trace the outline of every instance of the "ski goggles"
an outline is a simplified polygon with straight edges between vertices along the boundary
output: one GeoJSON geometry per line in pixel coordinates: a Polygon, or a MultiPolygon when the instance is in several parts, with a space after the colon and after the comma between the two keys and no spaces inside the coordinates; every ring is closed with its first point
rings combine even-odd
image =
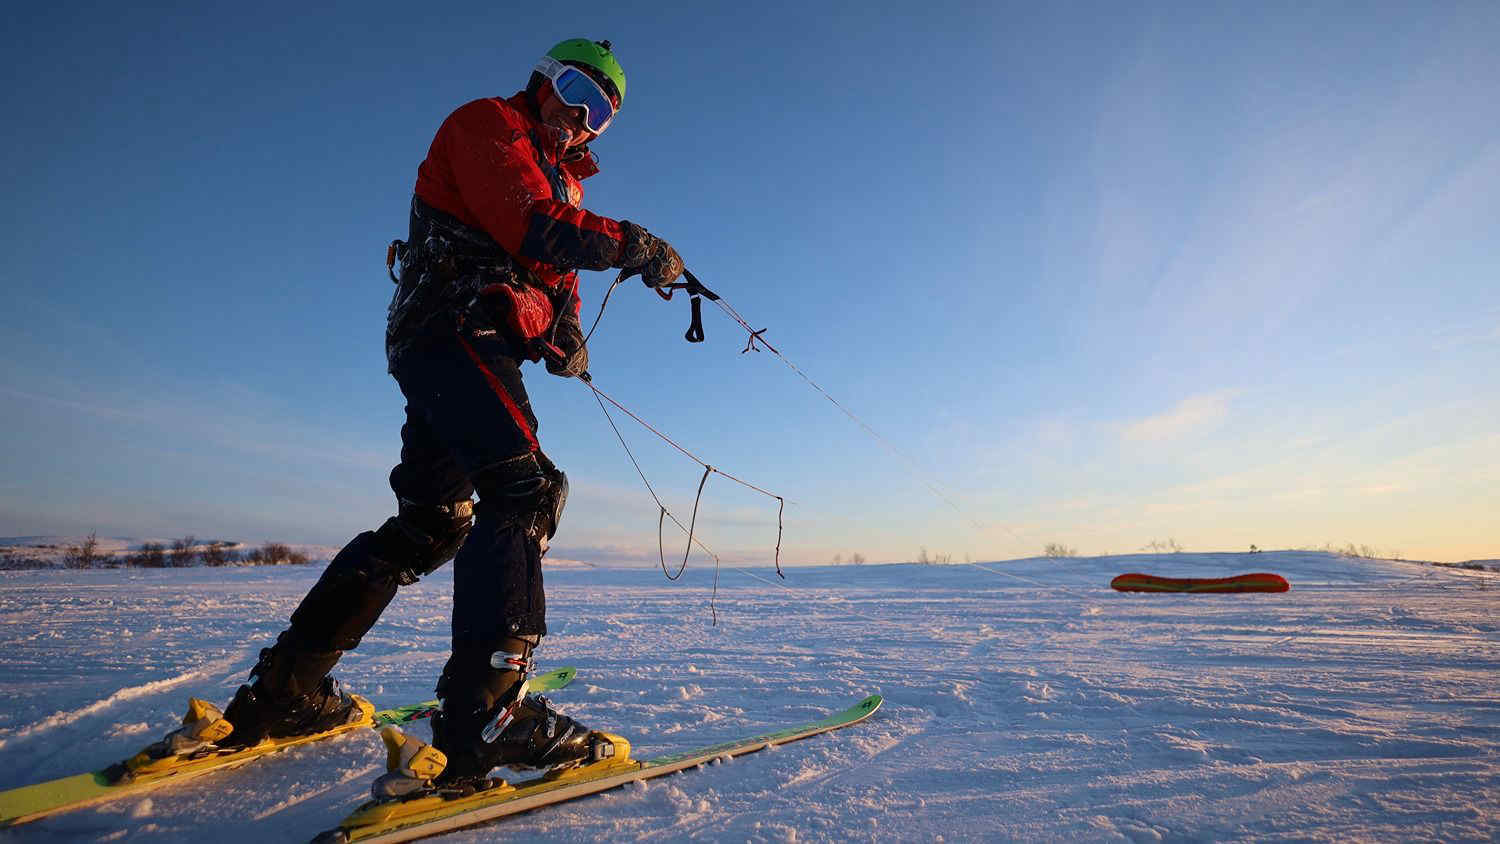
{"type": "Polygon", "coordinates": [[[559,100],[569,107],[582,108],[585,112],[584,122],[589,131],[597,135],[606,129],[615,115],[615,108],[606,92],[587,74],[575,67],[561,63],[545,55],[537,64],[534,69],[549,79],[559,100]]]}

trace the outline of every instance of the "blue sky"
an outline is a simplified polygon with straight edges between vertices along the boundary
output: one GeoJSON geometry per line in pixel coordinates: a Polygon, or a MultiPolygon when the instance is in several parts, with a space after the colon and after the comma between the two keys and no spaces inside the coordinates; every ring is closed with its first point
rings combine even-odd
{"type": "MultiPolygon", "coordinates": [[[[416,166],[445,114],[469,99],[518,91],[537,56],[562,37],[611,38],[630,79],[626,108],[596,147],[605,171],[587,183],[588,208],[641,223],[671,240],[694,269],[809,374],[901,451],[893,455],[768,355],[742,355],[739,329],[709,309],[706,344],[683,343],[688,310],[630,285],[617,293],[591,348],[598,385],[717,466],[787,497],[786,559],[911,559],[922,549],[978,560],[1030,555],[1057,541],[1087,553],[1128,552],[1169,536],[1192,550],[1358,543],[1419,558],[1453,559],[1500,554],[1493,491],[1500,482],[1500,238],[1499,9],[1492,4],[1095,5],[683,4],[534,4],[530,12],[474,3],[417,15],[409,4],[203,5],[180,8],[70,4],[14,11],[3,34],[5,308],[0,310],[0,533],[226,537],[338,544],[391,512],[385,477],[397,454],[402,399],[383,369],[384,243],[402,234],[416,166]]],[[[527,368],[544,446],[574,482],[557,554],[591,561],[655,558],[655,508],[584,387],[527,368]]],[[[715,478],[702,505],[702,538],[729,560],[768,561],[775,538],[775,504],[715,478]]],[[[638,428],[623,427],[653,483],[679,513],[690,509],[699,469],[638,428]]],[[[613,276],[585,274],[586,316],[613,276]]]]}

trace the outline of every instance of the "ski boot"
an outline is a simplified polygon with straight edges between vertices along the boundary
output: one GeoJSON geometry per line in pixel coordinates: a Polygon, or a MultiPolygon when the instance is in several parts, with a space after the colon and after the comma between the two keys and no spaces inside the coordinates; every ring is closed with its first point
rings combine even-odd
{"type": "Polygon", "coordinates": [[[387,738],[388,770],[371,789],[377,798],[397,797],[432,786],[464,790],[489,787],[488,774],[498,766],[551,773],[584,764],[628,755],[628,744],[617,737],[591,730],[552,708],[546,698],[527,694],[532,652],[538,637],[504,639],[503,648],[483,660],[476,654],[455,653],[446,666],[437,690],[443,706],[432,720],[433,742],[430,749],[405,736],[387,738]],[[429,760],[422,750],[432,750],[444,759],[442,766],[422,768],[407,761],[406,756],[429,760]]]}
{"type": "Polygon", "coordinates": [[[342,653],[302,653],[289,646],[284,633],[273,648],[263,649],[246,685],[241,685],[222,716],[233,727],[233,732],[217,742],[220,747],[252,746],[269,738],[278,739],[316,735],[367,720],[374,708],[362,698],[344,691],[339,683],[326,674],[342,653]]]}
{"type": "Polygon", "coordinates": [[[484,776],[494,767],[501,765],[520,770],[556,771],[607,758],[613,754],[604,750],[603,733],[592,730],[554,709],[545,696],[521,694],[512,701],[499,701],[492,708],[462,713],[444,711],[433,718],[434,742],[437,747],[448,747],[449,764],[440,780],[484,776]],[[476,725],[478,742],[473,741],[476,725]]]}

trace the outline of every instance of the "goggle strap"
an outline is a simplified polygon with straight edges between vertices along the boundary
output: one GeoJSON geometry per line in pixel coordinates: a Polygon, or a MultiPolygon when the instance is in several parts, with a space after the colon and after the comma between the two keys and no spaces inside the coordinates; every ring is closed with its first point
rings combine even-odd
{"type": "Polygon", "coordinates": [[[549,56],[544,56],[537,63],[533,70],[551,79],[554,78],[567,66],[549,56]]]}

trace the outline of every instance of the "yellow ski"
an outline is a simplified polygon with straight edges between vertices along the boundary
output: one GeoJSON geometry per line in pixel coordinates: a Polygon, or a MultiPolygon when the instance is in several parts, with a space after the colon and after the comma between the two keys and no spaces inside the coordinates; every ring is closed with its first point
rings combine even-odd
{"type": "Polygon", "coordinates": [[[613,757],[513,785],[502,780],[489,780],[486,788],[468,793],[459,790],[438,788],[400,798],[369,801],[359,807],[338,826],[315,837],[314,844],[349,844],[353,842],[404,842],[478,824],[512,814],[601,792],[633,782],[672,773],[723,757],[737,756],[856,724],[872,715],[882,704],[880,695],[871,695],[845,710],[819,720],[773,732],[645,760],[630,759],[627,740],[605,733],[613,746],[613,757]]]}
{"type": "MultiPolygon", "coordinates": [[[[149,748],[107,768],[11,789],[0,792],[0,828],[18,825],[57,814],[144,792],[165,785],[186,782],[206,774],[242,765],[260,757],[303,744],[319,741],[361,728],[410,723],[430,717],[439,707],[436,700],[376,712],[369,701],[355,694],[361,713],[354,721],[323,733],[286,739],[268,739],[249,748],[217,749],[210,743],[229,734],[230,728],[212,704],[192,698],[180,732],[187,731],[207,745],[183,754],[154,755],[149,748]]],[[[567,667],[532,677],[529,688],[539,691],[557,690],[569,684],[577,674],[576,668],[567,667]]]]}

